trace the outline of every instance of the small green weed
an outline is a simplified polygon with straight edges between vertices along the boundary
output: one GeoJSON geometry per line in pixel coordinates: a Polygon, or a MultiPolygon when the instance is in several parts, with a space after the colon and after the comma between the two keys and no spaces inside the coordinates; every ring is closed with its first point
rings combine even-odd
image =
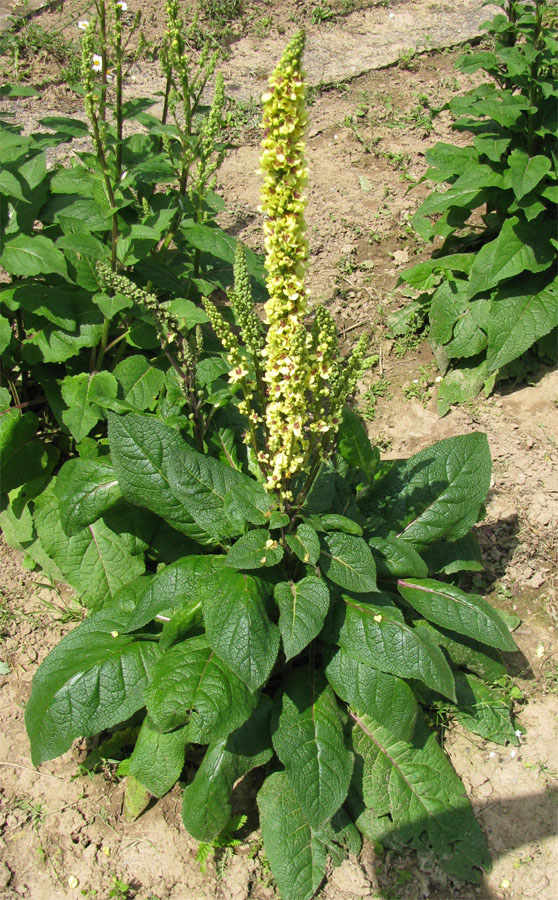
{"type": "Polygon", "coordinates": [[[239,17],[242,13],[242,0],[204,0],[199,3],[200,10],[203,14],[205,18],[210,19],[216,24],[221,26],[230,22],[239,17]]]}
{"type": "Polygon", "coordinates": [[[312,24],[321,24],[326,21],[335,19],[335,12],[326,4],[318,4],[311,10],[311,20],[312,24]]]}
{"type": "Polygon", "coordinates": [[[414,399],[418,399],[425,408],[432,396],[431,389],[433,385],[432,375],[430,366],[421,366],[419,369],[419,377],[414,379],[403,388],[403,394],[407,400],[414,399]]]}
{"type": "Polygon", "coordinates": [[[130,891],[131,889],[129,884],[116,876],[113,876],[113,884],[109,892],[108,897],[117,900],[128,900],[131,896],[130,891]]]}
{"type": "Polygon", "coordinates": [[[377,398],[386,396],[389,387],[389,383],[386,377],[382,376],[379,380],[371,384],[365,393],[363,398],[365,403],[363,411],[364,417],[369,421],[373,421],[376,414],[377,398]]]}
{"type": "Polygon", "coordinates": [[[242,828],[248,819],[245,815],[240,815],[232,818],[226,828],[210,842],[200,842],[195,860],[199,863],[201,872],[205,874],[209,860],[215,856],[216,857],[216,870],[218,879],[222,878],[225,869],[233,854],[234,848],[242,844],[242,840],[234,837],[234,834],[242,828]],[[222,851],[217,855],[216,851],[222,851]]]}

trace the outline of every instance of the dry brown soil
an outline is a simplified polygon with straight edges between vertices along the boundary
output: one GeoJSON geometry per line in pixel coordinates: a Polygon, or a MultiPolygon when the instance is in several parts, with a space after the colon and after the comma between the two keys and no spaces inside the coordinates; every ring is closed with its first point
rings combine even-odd
{"type": "MultiPolygon", "coordinates": [[[[479,888],[452,882],[429,857],[377,855],[371,845],[331,874],[320,896],[324,900],[424,900],[509,900],[558,900],[557,794],[558,646],[555,629],[558,613],[558,371],[540,371],[530,386],[503,384],[490,399],[481,398],[439,420],[435,404],[435,366],[426,342],[407,345],[386,337],[385,316],[404,301],[395,288],[399,271],[429,253],[409,228],[409,220],[428,187],[407,188],[425,172],[424,150],[450,135],[447,113],[431,121],[429,112],[470,83],[454,72],[455,50],[412,56],[409,49],[451,45],[474,35],[486,14],[474,0],[453,4],[415,0],[352,4],[351,14],[319,24],[311,24],[312,3],[299,0],[247,2],[243,19],[232,22],[230,54],[223,64],[232,98],[230,139],[235,145],[220,171],[220,187],[228,203],[223,225],[261,250],[261,219],[256,210],[259,201],[257,105],[253,104],[285,41],[301,23],[308,27],[308,65],[311,83],[330,87],[312,90],[308,142],[310,174],[308,218],[311,259],[309,283],[314,301],[329,304],[348,343],[363,330],[370,331],[380,362],[363,381],[358,402],[369,421],[370,436],[391,456],[406,456],[443,437],[478,430],[487,432],[495,463],[486,519],[477,527],[487,567],[474,586],[497,606],[522,617],[516,636],[521,652],[508,660],[524,696],[516,711],[525,735],[518,749],[493,745],[448,723],[444,742],[473,803],[493,855],[493,868],[479,888]]],[[[131,824],[121,818],[123,789],[109,766],[93,779],[78,773],[86,742],[35,771],[31,765],[22,716],[36,666],[74,623],[61,621],[69,596],[45,591],[11,550],[1,546],[0,660],[10,671],[1,677],[0,794],[0,899],[65,900],[133,897],[142,900],[265,900],[276,896],[261,850],[253,808],[255,782],[240,786],[249,814],[239,847],[210,861],[204,875],[195,859],[197,847],[181,826],[178,787],[131,824]],[[117,893],[115,878],[130,886],[117,893]]],[[[80,114],[79,99],[59,80],[60,62],[52,53],[21,60],[28,77],[43,88],[43,98],[11,104],[28,129],[44,114],[80,114]]],[[[70,0],[39,14],[34,21],[72,38],[76,19],[89,4],[70,0]]],[[[128,89],[134,95],[153,93],[161,85],[156,61],[142,58],[131,72],[128,89]]],[[[156,49],[163,30],[163,1],[142,4],[149,40],[156,49]]],[[[4,79],[13,75],[13,59],[0,60],[4,79]]]]}

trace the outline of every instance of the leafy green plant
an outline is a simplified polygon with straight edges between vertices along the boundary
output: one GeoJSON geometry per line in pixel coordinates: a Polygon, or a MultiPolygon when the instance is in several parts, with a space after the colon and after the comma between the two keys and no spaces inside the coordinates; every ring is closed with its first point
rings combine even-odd
{"type": "MultiPolygon", "coordinates": [[[[42,118],[43,132],[26,136],[16,124],[0,122],[0,264],[12,279],[0,287],[0,350],[2,354],[0,397],[1,486],[10,503],[0,516],[5,536],[55,581],[68,581],[88,604],[101,602],[94,582],[103,583],[107,597],[127,579],[145,570],[145,554],[154,555],[153,534],[136,534],[126,504],[121,504],[86,537],[84,520],[64,520],[72,538],[55,547],[51,537],[40,538],[49,497],[56,503],[48,477],[69,456],[74,457],[66,478],[95,504],[97,495],[85,485],[86,471],[101,472],[106,448],[106,411],[155,411],[170,424],[175,416],[192,415],[198,445],[203,442],[207,423],[218,415],[230,394],[219,363],[204,359],[204,335],[200,328],[209,320],[197,302],[200,294],[230,287],[236,242],[216,226],[215,217],[224,204],[213,188],[213,178],[226,150],[220,136],[224,98],[222,81],[217,79],[212,107],[202,104],[202,95],[212,77],[218,57],[206,48],[193,63],[175,0],[167,2],[168,26],[161,55],[166,81],[162,117],[149,114],[153,99],[124,100],[128,58],[126,46],[140,19],[136,16],[127,32],[117,0],[97,0],[96,17],[85,28],[82,49],[82,77],[88,124],[75,118],[42,118]],[[90,135],[94,151],[77,151],[70,166],[47,167],[48,149],[90,135]],[[125,137],[125,123],[136,123],[144,128],[125,137]]],[[[36,95],[34,89],[15,85],[0,89],[5,97],[36,95]]],[[[260,278],[261,265],[251,253],[248,267],[260,278]]]]}
{"type": "MultiPolygon", "coordinates": [[[[492,466],[486,436],[475,433],[441,441],[407,460],[381,461],[361,422],[346,404],[368,362],[363,337],[347,359],[340,356],[334,322],[326,308],[317,307],[310,325],[305,276],[308,254],[304,218],[306,116],[302,32],[288,46],[264,96],[262,167],[267,296],[263,318],[256,312],[244,249],[238,246],[228,307],[203,298],[204,312],[214,332],[213,345],[195,362],[195,378],[188,382],[188,406],[169,397],[156,408],[111,405],[108,432],[66,461],[54,475],[39,471],[34,524],[45,556],[74,580],[94,611],[60,642],[37,670],[25,715],[34,765],[68,751],[75,738],[105,731],[123,732],[107,752],[139,728],[131,754],[118,768],[127,775],[127,796],[136,813],[148,793],[161,798],[182,776],[185,760],[200,763],[184,791],[182,815],[187,830],[197,840],[216,847],[231,824],[231,793],[237,781],[256,767],[266,767],[257,803],[265,852],[283,900],[310,900],[325,876],[329,857],[334,866],[361,847],[361,834],[390,846],[432,847],[442,868],[456,877],[476,882],[489,861],[483,837],[461,784],[426,720],[441,699],[474,730],[485,728],[487,697],[499,712],[493,739],[518,743],[508,704],[493,683],[506,672],[499,652],[515,650],[507,620],[481,597],[461,590],[458,573],[478,569],[478,547],[470,529],[482,515],[492,466]],[[94,554],[109,547],[103,563],[94,554]]],[[[130,284],[105,262],[102,275],[119,296],[129,296],[130,284]]],[[[27,508],[18,494],[11,496],[12,517],[27,508]]],[[[159,335],[165,344],[168,320],[161,318],[159,335]]]]}
{"type": "Polygon", "coordinates": [[[457,67],[464,73],[483,71],[493,79],[450,101],[447,106],[456,117],[454,129],[474,135],[472,145],[461,147],[439,142],[426,156],[430,165],[425,178],[451,187],[433,192],[420,207],[412,222],[422,239],[443,238],[443,244],[431,259],[405,271],[400,280],[420,294],[393,324],[396,331],[404,331],[410,314],[426,318],[435,355],[444,377],[438,392],[439,411],[443,415],[453,403],[473,398],[482,388],[489,395],[497,379],[516,375],[526,364],[527,351],[556,362],[558,351],[558,285],[555,272],[558,187],[556,144],[558,83],[556,65],[558,45],[552,24],[553,4],[544,0],[526,3],[515,0],[501,0],[503,11],[485,26],[495,43],[492,50],[469,53],[458,60],[457,67]]]}

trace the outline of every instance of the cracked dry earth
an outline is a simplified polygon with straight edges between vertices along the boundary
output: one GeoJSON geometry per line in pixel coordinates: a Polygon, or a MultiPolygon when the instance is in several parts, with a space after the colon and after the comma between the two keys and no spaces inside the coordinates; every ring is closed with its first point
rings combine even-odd
{"type": "MultiPolygon", "coordinates": [[[[404,302],[396,290],[397,275],[405,266],[429,253],[412,235],[409,219],[429,189],[424,184],[408,192],[409,179],[418,180],[425,172],[424,152],[438,140],[451,140],[447,113],[432,119],[428,112],[471,83],[452,69],[458,51],[451,49],[410,57],[409,48],[444,47],[474,37],[487,13],[476,0],[450,4],[420,0],[393,0],[389,3],[355,3],[351,14],[320,25],[310,23],[313,4],[302,0],[246,2],[244,20],[233,24],[233,42],[223,68],[237,112],[228,156],[218,177],[228,206],[222,224],[256,249],[261,249],[261,220],[255,211],[259,201],[257,105],[253,105],[286,40],[300,24],[307,24],[309,81],[323,88],[312,93],[308,147],[310,173],[308,219],[311,254],[309,285],[314,300],[329,305],[348,345],[363,329],[371,332],[380,364],[364,378],[358,401],[369,422],[370,435],[390,457],[407,456],[444,437],[476,430],[487,432],[493,458],[493,479],[484,521],[477,526],[486,569],[473,579],[474,587],[498,607],[522,618],[515,635],[521,652],[509,657],[510,669],[524,696],[515,709],[524,736],[518,748],[495,746],[449,722],[443,739],[486,833],[494,865],[479,887],[453,882],[429,856],[378,854],[371,844],[330,874],[319,900],[512,900],[557,900],[558,680],[558,371],[540,371],[530,386],[502,384],[489,399],[481,398],[439,420],[436,413],[434,361],[427,343],[414,344],[403,356],[401,344],[386,336],[385,316],[404,302]],[[263,14],[272,21],[263,41],[260,33],[263,14]]],[[[236,851],[210,861],[204,874],[195,859],[197,846],[180,825],[180,791],[176,788],[132,824],[122,818],[123,789],[109,766],[93,778],[80,774],[79,765],[89,747],[79,742],[65,756],[33,770],[22,715],[36,667],[71,626],[60,613],[72,601],[62,586],[58,595],[41,585],[40,574],[26,572],[17,553],[1,544],[0,662],[1,717],[0,746],[0,900],[106,900],[120,878],[136,900],[266,900],[277,897],[261,850],[253,802],[258,782],[247,778],[236,790],[238,811],[251,810],[236,851]]],[[[45,114],[80,115],[79,99],[59,79],[59,62],[40,54],[28,64],[28,78],[42,89],[42,98],[8,103],[28,130],[45,114]]],[[[34,21],[70,34],[87,3],[70,0],[43,10],[34,21]]],[[[156,62],[141,62],[132,71],[128,88],[135,97],[154,93],[159,87],[156,62]]],[[[150,39],[156,44],[163,31],[163,2],[155,0],[144,11],[150,39]]],[[[10,60],[0,60],[3,80],[10,80],[10,60]]]]}

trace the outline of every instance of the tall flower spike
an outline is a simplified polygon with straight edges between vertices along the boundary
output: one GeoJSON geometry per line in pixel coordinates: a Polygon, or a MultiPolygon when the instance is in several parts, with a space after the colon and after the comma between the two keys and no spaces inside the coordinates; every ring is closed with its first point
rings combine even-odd
{"type": "Polygon", "coordinates": [[[266,411],[269,455],[272,469],[267,482],[268,489],[279,489],[286,500],[292,499],[288,482],[300,468],[306,454],[308,439],[299,425],[306,420],[309,367],[305,364],[305,355],[310,343],[310,336],[305,336],[302,348],[300,327],[307,309],[307,296],[304,283],[308,251],[305,235],[303,190],[306,184],[307,172],[304,154],[304,136],[307,120],[305,105],[305,87],[301,61],[304,45],[304,32],[299,32],[288,45],[279,64],[269,80],[269,90],[263,97],[263,121],[264,135],[260,165],[265,180],[262,192],[262,208],[267,217],[264,224],[268,297],[265,307],[268,329],[264,354],[266,361],[265,379],[269,398],[266,411]]]}

